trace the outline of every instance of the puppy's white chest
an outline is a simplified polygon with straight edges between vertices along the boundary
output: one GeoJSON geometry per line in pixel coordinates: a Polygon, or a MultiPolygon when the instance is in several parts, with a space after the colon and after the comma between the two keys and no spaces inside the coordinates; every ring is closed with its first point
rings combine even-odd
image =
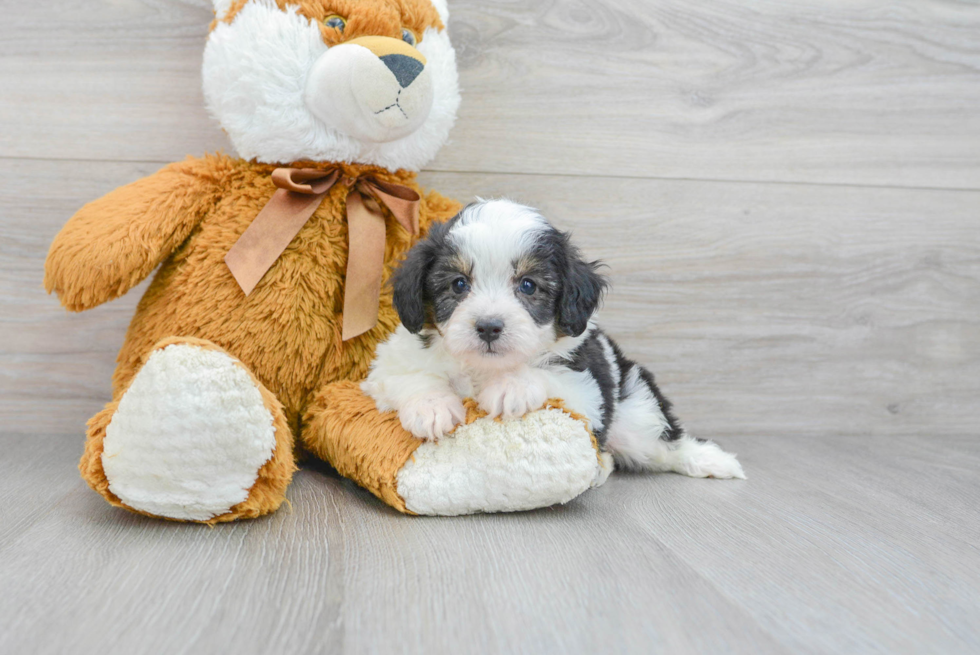
{"type": "Polygon", "coordinates": [[[485,386],[499,374],[499,372],[475,370],[461,365],[458,370],[449,374],[449,383],[452,390],[459,395],[460,398],[474,398],[483,390],[485,386]]]}
{"type": "Polygon", "coordinates": [[[450,386],[454,392],[461,398],[474,397],[476,390],[472,379],[469,375],[462,373],[450,376],[450,386]]]}

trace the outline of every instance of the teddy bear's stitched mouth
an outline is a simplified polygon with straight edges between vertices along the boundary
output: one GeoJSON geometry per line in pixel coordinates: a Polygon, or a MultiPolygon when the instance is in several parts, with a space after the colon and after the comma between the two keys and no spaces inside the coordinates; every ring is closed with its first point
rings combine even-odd
{"type": "Polygon", "coordinates": [[[374,112],[375,115],[379,115],[393,108],[397,107],[407,121],[409,119],[408,115],[399,103],[402,90],[403,89],[399,89],[396,97],[395,102],[379,110],[374,112]]]}

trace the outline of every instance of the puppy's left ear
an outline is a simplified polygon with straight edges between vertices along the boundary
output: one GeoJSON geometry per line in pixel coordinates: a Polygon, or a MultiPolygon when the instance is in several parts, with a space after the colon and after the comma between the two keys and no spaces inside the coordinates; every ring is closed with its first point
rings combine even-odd
{"type": "Polygon", "coordinates": [[[586,329],[588,322],[599,306],[608,284],[607,279],[597,271],[604,265],[599,261],[586,262],[576,247],[568,243],[568,236],[563,233],[564,267],[561,292],[557,307],[557,326],[562,334],[575,337],[581,335],[586,329]]]}

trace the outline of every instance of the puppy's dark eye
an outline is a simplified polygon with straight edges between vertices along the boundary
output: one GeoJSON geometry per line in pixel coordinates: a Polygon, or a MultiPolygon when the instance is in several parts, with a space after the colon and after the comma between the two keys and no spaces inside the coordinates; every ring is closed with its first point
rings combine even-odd
{"type": "Polygon", "coordinates": [[[469,289],[469,285],[466,279],[461,277],[455,279],[452,283],[452,288],[455,293],[459,294],[463,293],[469,289]]]}
{"type": "Polygon", "coordinates": [[[534,281],[528,278],[524,278],[520,281],[519,288],[521,292],[527,295],[533,295],[537,288],[537,286],[534,281]]]}
{"type": "Polygon", "coordinates": [[[346,20],[342,17],[338,15],[332,15],[324,20],[324,24],[328,27],[336,29],[342,33],[346,26],[346,20]]]}
{"type": "Polygon", "coordinates": [[[402,28],[402,40],[410,45],[415,46],[417,42],[417,39],[414,33],[410,30],[406,28],[402,28]]]}

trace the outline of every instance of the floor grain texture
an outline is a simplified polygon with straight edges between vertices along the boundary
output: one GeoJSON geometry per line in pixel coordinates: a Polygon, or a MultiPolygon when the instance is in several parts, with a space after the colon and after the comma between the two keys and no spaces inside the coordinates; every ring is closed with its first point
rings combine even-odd
{"type": "Polygon", "coordinates": [[[323,467],[303,469],[289,491],[291,506],[268,518],[216,528],[161,522],[110,508],[72,475],[77,451],[60,436],[7,434],[0,438],[10,468],[37,470],[58,484],[24,496],[23,485],[35,477],[2,475],[0,485],[5,511],[0,551],[0,653],[352,652],[523,652],[970,653],[980,648],[980,572],[975,508],[980,500],[980,443],[974,438],[865,437],[731,437],[724,444],[738,451],[751,477],[747,482],[698,481],[674,475],[620,475],[565,506],[528,513],[444,519],[402,517],[323,467]]]}
{"type": "Polygon", "coordinates": [[[651,366],[691,431],[739,453],[750,480],[727,482],[622,474],[564,506],[524,514],[422,519],[400,516],[322,465],[302,469],[289,491],[290,505],[267,519],[212,528],[149,520],[107,506],[77,476],[84,422],[106,402],[115,357],[141,290],[85,314],[67,315],[40,287],[49,240],[77,207],[170,161],[231,146],[204,110],[198,70],[211,7],[209,0],[56,0],[46,3],[7,3],[0,27],[0,609],[0,653],[618,653],[980,653],[980,145],[980,4],[964,0],[593,0],[449,0],[465,98],[452,139],[420,180],[456,198],[508,195],[535,204],[609,267],[614,287],[600,320],[628,352],[651,366]]]}

